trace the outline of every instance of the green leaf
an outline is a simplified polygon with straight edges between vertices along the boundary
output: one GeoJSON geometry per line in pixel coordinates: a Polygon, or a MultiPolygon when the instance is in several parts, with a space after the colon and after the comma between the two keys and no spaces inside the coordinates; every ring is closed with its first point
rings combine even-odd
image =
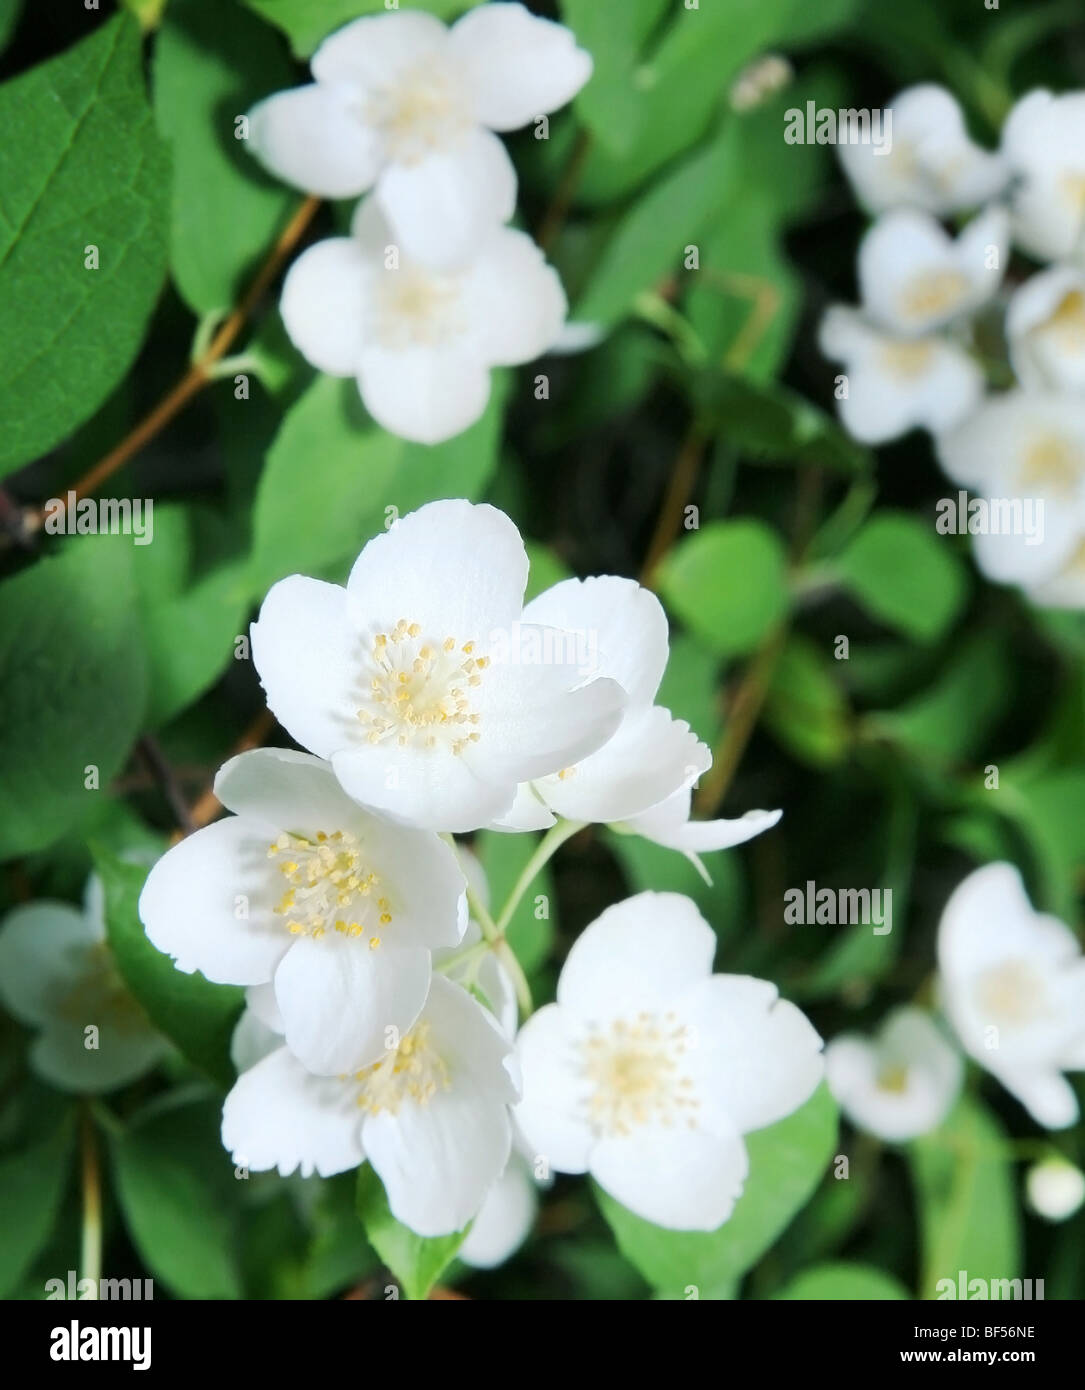
{"type": "Polygon", "coordinates": [[[579,45],[593,56],[593,70],[590,80],[578,94],[574,103],[577,114],[594,135],[616,156],[625,155],[634,148],[638,137],[643,92],[637,81],[638,56],[644,40],[667,6],[669,0],[622,0],[621,4],[609,5],[596,0],[561,0],[562,21],[575,33],[579,45]]]}
{"type": "Polygon", "coordinates": [[[466,1238],[471,1223],[461,1231],[443,1237],[427,1238],[418,1235],[392,1217],[383,1186],[378,1176],[368,1163],[358,1170],[357,1210],[371,1245],[399,1282],[408,1299],[425,1299],[466,1238]]]}
{"type": "Polygon", "coordinates": [[[0,1231],[4,1232],[0,1245],[0,1297],[8,1297],[17,1286],[38,1253],[47,1243],[55,1225],[67,1182],[72,1148],[73,1128],[69,1116],[50,1137],[19,1152],[0,1158],[0,1231]]]}
{"type": "Polygon", "coordinates": [[[242,1293],[229,1210],[230,1187],[236,1183],[231,1162],[219,1139],[220,1111],[218,1104],[202,1102],[166,1109],[136,1124],[112,1141],[111,1150],[117,1197],[129,1234],[147,1268],[178,1297],[189,1299],[237,1299],[242,1293]]]}
{"type": "Polygon", "coordinates": [[[1018,779],[1010,772],[1002,777],[998,789],[984,794],[995,797],[994,805],[1024,831],[1038,863],[1043,887],[1043,906],[1069,923],[1076,919],[1081,865],[1085,862],[1085,773],[1079,768],[1066,767],[1035,778],[1018,779]]]}
{"type": "Polygon", "coordinates": [[[0,51],[4,48],[12,37],[17,26],[22,12],[23,0],[0,0],[0,51]]]}
{"type": "Polygon", "coordinates": [[[691,1284],[698,1289],[700,1298],[731,1298],[742,1275],[766,1252],[813,1193],[833,1153],[837,1135],[837,1111],[827,1089],[822,1085],[798,1111],[776,1124],[744,1137],[749,1156],[750,1175],[730,1219],[714,1232],[677,1232],[657,1227],[628,1211],[597,1186],[595,1191],[603,1213],[623,1253],[662,1296],[680,1298],[691,1284]]]}
{"type": "MultiPolygon", "coordinates": [[[[278,27],[286,34],[296,55],[307,58],[325,37],[349,21],[364,15],[388,12],[385,0],[243,0],[247,6],[278,27]]],[[[424,10],[441,17],[453,16],[465,7],[464,0],[412,0],[411,9],[424,10]]]]}
{"type": "Polygon", "coordinates": [[[979,1101],[965,1097],[940,1128],[909,1145],[909,1157],[918,1200],[923,1249],[920,1298],[936,1298],[939,1280],[949,1279],[957,1289],[958,1273],[963,1269],[969,1279],[1013,1279],[1020,1270],[1021,1238],[1013,1175],[1012,1157],[1004,1131],[979,1101]]]}
{"type": "Polygon", "coordinates": [[[854,537],[834,563],[845,585],[871,615],[919,642],[933,642],[951,625],[963,606],[967,590],[964,566],[955,552],[918,518],[904,513],[883,511],[871,519],[854,537]]]}
{"type": "Polygon", "coordinates": [[[144,93],[138,24],[124,15],[102,26],[67,52],[0,86],[0,185],[6,190],[0,224],[0,415],[6,422],[0,441],[0,476],[45,453],[94,412],[131,365],[155,304],[165,271],[168,162],[156,133],[144,93]],[[86,269],[87,247],[97,247],[98,269],[86,269]]]}
{"type": "Polygon", "coordinates": [[[784,546],[774,531],[758,520],[714,522],[687,537],[674,548],[661,567],[658,587],[666,603],[694,635],[720,656],[732,656],[753,651],[787,612],[789,599],[784,546]]]}
{"type": "Polygon", "coordinates": [[[849,1262],[831,1262],[806,1270],[791,1280],[783,1290],[772,1296],[777,1299],[807,1301],[849,1301],[908,1300],[911,1294],[896,1279],[874,1266],[849,1262]]]}
{"type": "Polygon", "coordinates": [[[170,261],[174,279],[183,298],[198,315],[232,306],[255,260],[263,254],[297,195],[265,174],[235,134],[235,120],[268,92],[294,86],[295,72],[274,32],[238,5],[212,0],[172,0],[155,44],[154,91],[156,122],[172,150],[173,169],[170,261]]]}
{"type": "Polygon", "coordinates": [[[146,671],[131,573],[130,547],[97,547],[85,537],[69,542],[58,557],[48,556],[0,585],[0,706],[5,711],[0,727],[0,757],[5,771],[0,786],[0,859],[40,849],[56,840],[88,810],[87,799],[106,794],[86,787],[89,767],[96,767],[100,789],[118,772],[138,731],[145,703],[146,671]]]}
{"type": "Polygon", "coordinates": [[[341,581],[366,541],[396,518],[437,497],[479,498],[496,465],[507,378],[495,373],[490,403],[482,418],[462,434],[434,447],[408,443],[373,425],[363,410],[355,382],[320,375],[287,413],[269,451],[256,495],[251,581],[257,593],[285,575],[297,572],[341,581]]]}
{"type": "Polygon", "coordinates": [[[763,715],[765,725],[785,748],[801,761],[815,767],[827,767],[839,763],[847,753],[850,737],[850,711],[833,671],[834,662],[806,637],[791,634],[773,670],[763,715]]]}
{"type": "Polygon", "coordinates": [[[138,914],[138,901],[148,871],[100,850],[94,858],[105,889],[107,934],[117,966],[124,980],[153,1023],[197,1067],[225,1087],[233,1083],[235,1073],[230,1058],[230,1039],[245,999],[242,988],[210,983],[202,975],[183,973],[148,940],[138,914]]]}

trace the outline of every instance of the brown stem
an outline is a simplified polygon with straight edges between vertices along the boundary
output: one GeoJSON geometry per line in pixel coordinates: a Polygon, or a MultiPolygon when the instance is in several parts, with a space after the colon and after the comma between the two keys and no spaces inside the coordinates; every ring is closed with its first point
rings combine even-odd
{"type": "Polygon", "coordinates": [[[642,571],[641,584],[652,588],[658,567],[674,543],[680,531],[685,508],[695,487],[703,458],[707,437],[697,422],[689,426],[673,465],[668,485],[656,527],[648,548],[642,571]]]}
{"type": "MultiPolygon", "coordinates": [[[[276,722],[270,711],[264,709],[249,725],[231,750],[228,756],[233,757],[262,745],[274,727],[276,722]]],[[[212,786],[206,788],[188,813],[185,834],[205,826],[215,819],[223,808],[215,794],[212,786]]],[[[175,842],[184,836],[179,832],[174,838],[175,842]]]]}
{"type": "Polygon", "coordinates": [[[586,128],[580,129],[569,158],[551,202],[544,215],[536,235],[536,241],[542,250],[548,251],[560,232],[571,208],[591,144],[591,137],[586,128]]]}
{"type": "Polygon", "coordinates": [[[140,755],[151,772],[155,782],[161,790],[177,823],[186,834],[196,828],[192,822],[186,802],[174,772],[156,739],[148,733],[140,738],[137,746],[140,755]]]}

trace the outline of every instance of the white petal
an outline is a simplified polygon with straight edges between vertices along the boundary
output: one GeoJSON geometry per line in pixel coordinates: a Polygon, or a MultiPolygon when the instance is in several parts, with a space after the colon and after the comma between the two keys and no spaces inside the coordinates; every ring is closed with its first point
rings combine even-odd
{"type": "Polygon", "coordinates": [[[517,786],[516,796],[509,810],[489,827],[495,830],[509,832],[521,832],[547,829],[556,823],[556,817],[539,798],[530,783],[522,783],[517,786]]]}
{"type": "Polygon", "coordinates": [[[386,632],[402,617],[421,624],[434,640],[452,635],[458,643],[483,640],[491,629],[511,626],[519,616],[528,575],[528,557],[516,525],[501,511],[487,504],[474,504],[459,499],[431,502],[398,520],[391,528],[368,542],[352,569],[348,582],[351,612],[359,629],[386,632]]]}
{"type": "Polygon", "coordinates": [[[552,112],[570,101],[592,76],[591,55],[576,46],[575,36],[564,26],[533,16],[520,4],[496,3],[475,7],[457,21],[450,31],[450,46],[463,65],[475,92],[479,120],[493,129],[505,131],[519,128],[538,116],[552,112]]]}
{"type": "Polygon", "coordinates": [[[171,956],[185,974],[198,970],[212,982],[248,985],[268,982],[292,939],[272,913],[276,889],[268,870],[269,837],[263,824],[232,816],[193,833],[171,848],[152,868],[139,899],[139,913],[149,939],[157,949],[171,956]]]}
{"type": "Polygon", "coordinates": [[[493,226],[508,221],[515,208],[517,184],[515,170],[501,141],[487,130],[472,130],[455,148],[438,151],[411,164],[389,163],[376,182],[376,196],[395,233],[396,242],[407,256],[433,269],[449,269],[471,261],[484,234],[493,226]]]}
{"type": "Polygon", "coordinates": [[[358,383],[362,401],[374,420],[388,431],[412,442],[434,445],[462,433],[484,414],[491,390],[488,368],[472,353],[464,351],[456,341],[441,345],[393,348],[371,345],[364,348],[357,365],[358,383]]]}
{"type": "Polygon", "coordinates": [[[101,1094],[128,1084],[157,1065],[169,1050],[165,1040],[148,1026],[125,1019],[121,1025],[91,1007],[85,1020],[50,1022],[33,1042],[30,1052],[30,1061],[34,1071],[62,1091],[79,1094],[101,1094]],[[84,1027],[93,1024],[98,1030],[96,1048],[87,1048],[84,1027]]]}
{"type": "Polygon", "coordinates": [[[1007,309],[1006,330],[1012,363],[1021,384],[1030,389],[1081,391],[1085,388],[1085,273],[1074,267],[1056,266],[1030,278],[1013,293],[1007,309]]]}
{"type": "Polygon", "coordinates": [[[238,815],[261,821],[276,831],[330,831],[351,827],[366,820],[353,801],[344,794],[327,762],[312,755],[288,749],[260,748],[245,752],[230,759],[220,768],[214,783],[215,794],[226,808],[238,815]]]}
{"type": "Polygon", "coordinates": [[[1055,1070],[1032,1070],[1015,1072],[1001,1069],[994,1073],[1006,1088],[1018,1099],[1037,1123],[1048,1129],[1061,1130],[1075,1124],[1079,1116],[1079,1107],[1075,1092],[1069,1082],[1055,1070]]]}
{"type": "Polygon", "coordinates": [[[638,1129],[628,1136],[602,1139],[591,1152],[591,1173],[604,1189],[635,1214],[665,1229],[713,1231],[729,1218],[748,1174],[748,1157],[740,1135],[674,1128],[638,1129]]]}
{"type": "Polygon", "coordinates": [[[536,1189],[521,1160],[514,1153],[502,1175],[488,1192],[468,1234],[458,1252],[458,1258],[471,1267],[488,1269],[497,1267],[513,1255],[527,1237],[533,1223],[538,1204],[536,1189]]]}
{"type": "Polygon", "coordinates": [[[611,906],[576,939],[562,969],[557,992],[559,1004],[581,1018],[598,1021],[670,1003],[675,997],[710,974],[717,939],[691,899],[678,894],[647,891],[611,906]]]}
{"type": "Polygon", "coordinates": [[[631,706],[649,706],[655,698],[670,653],[667,616],[655,595],[632,580],[608,575],[581,580],[575,578],[559,582],[533,599],[524,609],[525,621],[581,634],[583,650],[592,658],[587,670],[614,679],[626,690],[631,706]]]}
{"type": "Polygon", "coordinates": [[[374,272],[361,247],[351,238],[338,237],[320,241],[303,252],[288,270],[279,307],[288,336],[302,355],[317,369],[343,378],[356,375],[365,343],[365,326],[374,272]]]}
{"type": "Polygon", "coordinates": [[[430,14],[413,10],[359,18],[339,29],[323,41],[311,58],[311,69],[315,78],[322,83],[349,83],[365,89],[390,86],[398,76],[430,55],[442,53],[448,45],[448,31],[440,21],[430,14]]]}
{"type": "Polygon", "coordinates": [[[241,1075],[224,1102],[221,1140],[236,1164],[258,1172],[276,1168],[285,1177],[299,1169],[304,1177],[316,1172],[323,1178],[356,1167],[364,1158],[360,1140],[360,1112],[356,1102],[357,1088],[336,1078],[311,1076],[284,1046],[241,1075]]]}
{"type": "Polygon", "coordinates": [[[683,721],[675,720],[664,707],[655,706],[629,713],[604,747],[559,775],[547,777],[536,784],[548,805],[562,817],[589,822],[627,821],[670,797],[673,793],[691,785],[711,764],[711,754],[683,721]]]}
{"type": "Polygon", "coordinates": [[[393,919],[387,931],[397,946],[423,946],[429,949],[459,946],[467,923],[466,914],[459,913],[466,883],[453,850],[432,832],[394,826],[376,817],[364,816],[363,846],[380,877],[393,919]]]}
{"type": "Polygon", "coordinates": [[[250,1006],[243,1011],[234,1029],[231,1039],[230,1054],[235,1070],[240,1073],[248,1070],[283,1045],[282,1033],[268,1026],[250,1006]]]}
{"type": "Polygon", "coordinates": [[[349,87],[314,84],[276,94],[256,105],[249,114],[249,146],[262,163],[278,178],[308,193],[329,198],[356,197],[372,185],[379,169],[380,145],[374,131],[364,124],[354,94],[349,87]]]}
{"type": "Polygon", "coordinates": [[[388,1029],[396,1029],[396,1036],[403,1036],[415,1022],[425,1002],[430,981],[430,954],[421,948],[396,948],[386,942],[371,951],[364,937],[350,938],[331,933],[319,941],[304,938],[294,941],[275,973],[275,995],[284,1020],[286,1044],[310,1072],[334,1076],[356,1070],[380,1059],[388,1045],[388,1029]]]}
{"type": "Polygon", "coordinates": [[[1044,260],[1058,260],[1080,251],[1085,224],[1085,202],[1082,197],[1085,159],[1081,152],[1085,141],[1085,101],[1080,91],[1057,96],[1046,90],[1035,90],[1019,100],[1007,118],[1003,131],[1003,148],[1006,159],[1018,176],[1012,195],[1014,239],[1029,254],[1044,260]]]}
{"type": "Polygon", "coordinates": [[[486,236],[466,271],[462,291],[463,312],[470,317],[470,339],[480,359],[491,365],[516,365],[530,361],[547,352],[559,334],[568,307],[558,274],[546,261],[543,252],[526,233],[500,226],[486,236]]]}
{"type": "Polygon", "coordinates": [[[782,810],[752,810],[737,818],[706,821],[689,820],[691,792],[687,789],[675,794],[665,801],[627,822],[626,828],[665,847],[675,849],[688,855],[731,848],[744,843],[776,825],[782,817],[782,810]]]}
{"type": "Polygon", "coordinates": [[[40,1025],[54,1017],[61,1002],[90,971],[94,941],[90,926],[83,913],[66,904],[44,900],[18,906],[8,913],[0,930],[0,999],[9,1012],[25,1024],[40,1025]]]}
{"type": "Polygon", "coordinates": [[[692,1034],[687,1061],[703,1104],[711,1103],[712,1113],[721,1112],[743,1133],[762,1128],[793,1112],[810,1097],[823,1076],[822,1040],[803,1013],[790,1002],[779,998],[775,984],[745,976],[715,975],[694,983],[673,1006],[692,1034]]]}
{"type": "Polygon", "coordinates": [[[402,825],[458,834],[478,830],[504,815],[511,806],[515,791],[513,775],[498,782],[483,775],[488,769],[480,768],[477,773],[462,755],[454,754],[450,747],[404,748],[364,743],[332,756],[334,772],[349,795],[402,825]]]}
{"type": "Polygon", "coordinates": [[[329,757],[357,736],[357,700],[353,697],[358,674],[354,653],[357,637],[349,625],[346,589],[295,574],[273,585],[265,598],[258,619],[251,627],[252,658],[272,712],[297,743],[322,757],[329,757]]]}
{"type": "Polygon", "coordinates": [[[579,1040],[582,1030],[573,1016],[556,1005],[546,1005],[530,1017],[521,1029],[516,1044],[522,1079],[523,1098],[514,1113],[531,1158],[544,1158],[550,1170],[569,1173],[586,1172],[594,1136],[587,1119],[592,1086],[585,1075],[579,1040]]]}
{"type": "Polygon", "coordinates": [[[945,905],[939,927],[937,948],[940,970],[950,975],[970,976],[1015,957],[1057,965],[1070,959],[1077,953],[1076,939],[1068,928],[1035,913],[1027,896],[1019,870],[1009,863],[994,863],[972,872],[954,891],[945,905]]]}

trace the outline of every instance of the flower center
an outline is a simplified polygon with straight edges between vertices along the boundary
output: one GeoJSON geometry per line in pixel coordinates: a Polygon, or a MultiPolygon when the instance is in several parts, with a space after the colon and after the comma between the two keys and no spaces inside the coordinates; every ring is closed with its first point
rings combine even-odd
{"type": "Polygon", "coordinates": [[[1046,324],[1042,325],[1040,331],[1051,333],[1064,351],[1076,355],[1085,354],[1085,295],[1079,290],[1072,290],[1066,294],[1046,324]]]}
{"type": "Polygon", "coordinates": [[[415,164],[430,154],[453,147],[471,126],[469,100],[455,74],[447,65],[432,57],[408,69],[394,83],[375,90],[366,104],[365,115],[367,122],[382,131],[386,151],[390,159],[405,164],[415,164]]]}
{"type": "Polygon", "coordinates": [[[425,1106],[438,1091],[450,1089],[449,1068],[430,1040],[430,1026],[425,1022],[420,1022],[406,1034],[395,1049],[390,1049],[380,1061],[354,1073],[353,1080],[360,1084],[356,1104],[373,1116],[384,1111],[395,1115],[403,1102],[409,1100],[425,1106]]]}
{"type": "Polygon", "coordinates": [[[441,641],[423,639],[421,626],[401,618],[390,632],[376,634],[363,666],[371,677],[358,716],[372,745],[394,740],[399,747],[432,748],[440,743],[457,755],[481,738],[478,729],[482,717],[471,706],[471,692],[481,684],[483,671],[490,665],[488,656],[475,656],[476,642],[460,643],[450,636],[441,641]]]}
{"type": "Polygon", "coordinates": [[[1065,200],[1076,213],[1085,213],[1085,173],[1077,171],[1066,171],[1061,174],[1060,187],[1065,200]]]}
{"type": "Polygon", "coordinates": [[[1054,435],[1044,435],[1035,439],[1025,454],[1021,470],[1021,484],[1024,490],[1034,485],[1038,488],[1064,492],[1072,492],[1080,473],[1082,462],[1075,450],[1061,437],[1054,435]]]}
{"type": "Polygon", "coordinates": [[[1024,1026],[1042,1017],[1046,1010],[1047,993],[1043,979],[1023,960],[1013,960],[983,972],[976,982],[976,997],[981,1007],[992,1019],[1009,1026],[1024,1026]]]}
{"type": "Polygon", "coordinates": [[[881,358],[884,366],[889,373],[898,377],[913,378],[920,376],[928,369],[934,354],[934,347],[929,341],[911,342],[898,342],[885,344],[881,349],[881,358]]]}
{"type": "Polygon", "coordinates": [[[313,839],[285,831],[269,846],[268,858],[280,860],[277,866],[288,886],[273,911],[286,919],[286,927],[292,935],[321,939],[330,928],[340,935],[359,938],[366,935],[370,949],[380,948],[380,932],[393,921],[388,898],[378,895],[381,880],[361,863],[359,839],[350,832],[339,831],[329,834],[319,831],[313,839]]]}
{"type": "Polygon", "coordinates": [[[876,1079],[876,1085],[878,1089],[892,1094],[901,1094],[907,1090],[908,1082],[908,1068],[902,1063],[886,1063],[879,1068],[876,1079]]]}
{"type": "Polygon", "coordinates": [[[412,266],[402,266],[393,270],[385,269],[377,281],[375,297],[374,332],[383,347],[394,350],[402,350],[414,346],[438,346],[460,335],[467,326],[461,304],[461,284],[458,276],[428,272],[412,266]]]}
{"type": "Polygon", "coordinates": [[[650,1012],[642,1012],[631,1022],[617,1019],[606,1032],[594,1029],[583,1045],[583,1072],[594,1087],[589,1100],[589,1121],[597,1136],[625,1136],[635,1128],[653,1123],[669,1128],[683,1120],[692,1128],[696,1125],[691,1112],[698,1107],[691,1078],[682,1073],[681,1059],[688,1046],[688,1031],[670,1011],[661,1017],[650,1012]]]}
{"type": "Polygon", "coordinates": [[[959,271],[946,269],[922,274],[914,278],[901,293],[899,303],[903,314],[910,318],[920,319],[947,313],[953,309],[964,299],[970,285],[964,274],[959,271]]]}

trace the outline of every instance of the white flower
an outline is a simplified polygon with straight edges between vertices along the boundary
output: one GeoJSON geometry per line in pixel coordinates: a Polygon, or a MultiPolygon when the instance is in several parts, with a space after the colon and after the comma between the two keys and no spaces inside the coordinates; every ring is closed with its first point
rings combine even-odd
{"type": "Polygon", "coordinates": [[[1001,207],[992,207],[972,220],[954,240],[931,215],[902,208],[883,214],[864,235],[858,252],[858,276],[863,306],[871,318],[890,334],[908,338],[925,337],[937,329],[974,312],[995,294],[1001,281],[1008,253],[1008,216],[1001,207]]]}
{"type": "Polygon", "coordinates": [[[393,248],[391,234],[373,198],[360,202],[352,221],[351,236],[324,240],[307,249],[291,267],[283,287],[281,310],[285,328],[297,348],[314,366],[335,376],[356,378],[365,407],[379,424],[405,438],[430,445],[460,433],[482,415],[490,394],[490,367],[523,363],[544,353],[560,332],[567,305],[559,279],[529,236],[501,226],[488,227],[478,236],[473,257],[454,270],[429,270],[393,248]]]}
{"type": "MultiPolygon", "coordinates": [[[[197,831],[172,848],[151,871],[140,899],[140,914],[150,940],[185,972],[200,971],[211,981],[244,985],[271,984],[288,1046],[311,1071],[330,1074],[373,1061],[384,1052],[389,1027],[405,1033],[423,1008],[430,982],[432,949],[459,943],[466,921],[460,905],[464,883],[451,850],[431,833],[393,826],[360,808],[343,793],[329,767],[315,757],[285,750],[260,748],[227,761],[215,780],[215,794],[235,815],[197,831]]],[[[265,994],[264,1022],[277,1022],[265,994]]]]}
{"type": "Polygon", "coordinates": [[[507,813],[519,784],[572,764],[605,742],[619,722],[624,695],[615,681],[597,679],[586,685],[563,633],[520,621],[529,560],[514,523],[492,506],[442,500],[424,506],[366,544],[344,588],[295,575],[273,586],[252,629],[252,655],[273,713],[296,741],[331,762],[344,789],[358,801],[403,822],[456,833],[477,829],[507,813]]]}
{"type": "Polygon", "coordinates": [[[485,4],[469,11],[449,29],[429,14],[413,11],[360,18],[327,38],[310,60],[314,84],[278,94],[260,103],[250,115],[250,146],[272,173],[307,192],[333,198],[355,197],[372,187],[384,213],[396,229],[396,238],[414,258],[445,267],[468,255],[486,225],[508,221],[516,201],[516,175],[502,142],[491,132],[514,130],[569,102],[591,76],[592,62],[565,27],[533,16],[520,4],[485,4]]]}
{"type": "Polygon", "coordinates": [[[458,1252],[458,1257],[466,1264],[475,1268],[492,1269],[502,1264],[516,1252],[530,1233],[538,1207],[538,1190],[523,1159],[514,1151],[504,1171],[487,1195],[473,1222],[471,1229],[458,1252]]]}
{"type": "Polygon", "coordinates": [[[13,1016],[39,1031],[28,1052],[31,1066],[46,1081],[64,1091],[82,1094],[104,1092],[122,1086],[153,1068],[168,1052],[168,1044],[153,1028],[117,973],[106,937],[103,889],[94,875],[87,882],[83,911],[62,902],[42,900],[15,907],[0,926],[0,998],[13,1016]]]}
{"type": "Polygon", "coordinates": [[[1014,240],[1025,251],[1041,260],[1060,260],[1082,250],[1085,227],[1085,91],[1058,96],[1040,88],[1020,99],[1009,114],[1003,129],[1003,155],[1016,176],[1011,201],[1014,240]]]}
{"type": "Polygon", "coordinates": [[[1039,1215],[1052,1222],[1065,1221],[1079,1210],[1085,1200],[1085,1176],[1079,1168],[1062,1158],[1053,1156],[1033,1165],[1027,1173],[1026,1189],[1030,1205],[1039,1215]]]}
{"type": "Polygon", "coordinates": [[[1009,302],[1006,319],[1006,332],[1012,365],[1021,384],[1028,388],[1082,393],[1085,389],[1085,272],[1072,266],[1055,266],[1031,277],[1015,291],[1009,302]]]}
{"type": "Polygon", "coordinates": [[[1055,917],[1033,911],[1016,867],[1000,862],[975,871],[956,888],[944,911],[937,938],[940,976],[945,1008],[966,1050],[1021,1102],[1038,1123],[1052,1129],[1065,1128],[1077,1120],[1078,1106],[1074,1091],[1061,1072],[1085,1068],[1085,961],[1073,932],[1055,917]]]}
{"type": "Polygon", "coordinates": [[[880,444],[918,427],[941,432],[960,422],[981,402],[984,386],[982,371],[960,345],[936,336],[908,338],[885,333],[866,321],[861,314],[841,306],[832,306],[823,318],[818,339],[824,356],[845,364],[848,393],[838,399],[837,410],[848,432],[863,443],[880,444]]]}
{"type": "Polygon", "coordinates": [[[459,1231],[474,1216],[508,1160],[512,1140],[508,1106],[517,1096],[506,1065],[511,1047],[487,1014],[461,987],[435,975],[424,1009],[415,1024],[378,1060],[342,1076],[314,1076],[283,1046],[240,1076],[223,1106],[222,1140],[236,1162],[252,1170],[327,1176],[356,1167],[367,1158],[383,1181],[393,1215],[423,1237],[459,1231]]]}
{"type": "Polygon", "coordinates": [[[668,621],[656,596],[630,579],[605,576],[561,581],[532,600],[524,609],[524,619],[573,633],[591,674],[618,681],[627,695],[623,719],[608,742],[587,757],[519,790],[517,800],[498,828],[539,829],[553,824],[557,815],[574,821],[611,823],[684,851],[720,849],[743,842],[778,821],[781,812],[754,812],[740,820],[689,823],[690,787],[711,765],[711,753],[685,723],[654,702],[669,655],[668,621]]]}
{"type": "Polygon", "coordinates": [[[969,138],[958,101],[944,88],[935,84],[921,84],[902,91],[889,103],[891,137],[887,151],[871,143],[839,143],[837,153],[859,199],[871,213],[908,205],[940,216],[977,206],[997,195],[1007,182],[1008,170],[1001,158],[980,148],[969,138]]]}
{"type": "Polygon", "coordinates": [[[1085,534],[1085,399],[1049,394],[1013,391],[989,399],[959,426],[937,438],[938,457],[951,479],[987,498],[1031,500],[1034,516],[1036,503],[1042,502],[1042,536],[1029,537],[1021,527],[998,534],[990,529],[973,537],[977,562],[986,574],[997,581],[1030,585],[1046,582],[1063,569],[1085,534]]]}
{"type": "Polygon", "coordinates": [[[673,1229],[713,1230],[728,1218],[744,1184],[749,1163],[742,1136],[785,1117],[809,1098],[822,1076],[821,1040],[800,1010],[779,998],[774,985],[748,977],[710,974],[716,938],[691,901],[677,894],[645,892],[610,908],[576,940],[562,970],[555,1002],[530,1017],[517,1039],[525,1095],[515,1114],[528,1145],[556,1171],[591,1174],[617,1200],[648,1221],[673,1229]]]}
{"type": "Polygon", "coordinates": [[[1068,559],[1053,576],[1026,588],[1029,597],[1037,606],[1066,609],[1085,609],[1085,538],[1083,538],[1068,559]]]}
{"type": "Polygon", "coordinates": [[[949,1045],[931,1018],[920,1010],[903,1006],[888,1016],[874,1041],[852,1034],[841,1035],[827,1045],[825,1055],[827,1084],[849,1119],[861,1129],[890,1142],[909,1140],[937,1128],[948,1114],[960,1090],[963,1069],[960,1055],[949,1045]]]}

